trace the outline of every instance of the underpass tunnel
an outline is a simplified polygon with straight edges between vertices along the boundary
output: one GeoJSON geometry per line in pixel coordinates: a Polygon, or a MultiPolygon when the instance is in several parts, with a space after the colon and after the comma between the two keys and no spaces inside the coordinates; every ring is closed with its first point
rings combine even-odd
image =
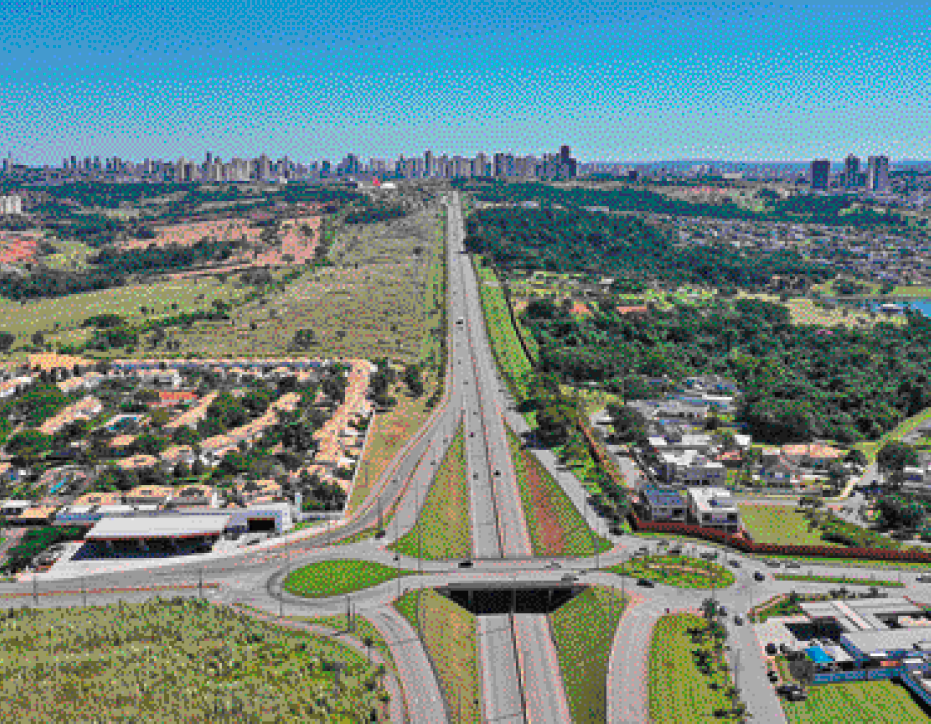
{"type": "Polygon", "coordinates": [[[586,586],[572,585],[548,585],[513,587],[498,587],[457,585],[436,589],[437,592],[453,601],[476,616],[508,614],[550,614],[585,590],[586,586]]]}

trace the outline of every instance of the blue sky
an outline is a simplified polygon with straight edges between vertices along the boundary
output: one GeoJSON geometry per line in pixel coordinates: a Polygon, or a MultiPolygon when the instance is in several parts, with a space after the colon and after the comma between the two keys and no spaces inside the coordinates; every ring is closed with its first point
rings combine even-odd
{"type": "Polygon", "coordinates": [[[470,2],[231,0],[111,0],[64,2],[4,0],[4,15],[20,19],[0,26],[0,150],[32,163],[59,163],[66,154],[201,159],[207,149],[224,158],[264,153],[304,160],[341,157],[349,150],[367,158],[433,151],[472,154],[480,150],[542,153],[569,142],[577,158],[635,161],[686,158],[792,160],[885,152],[893,158],[931,158],[931,17],[925,2],[585,2],[474,0],[470,2]]]}

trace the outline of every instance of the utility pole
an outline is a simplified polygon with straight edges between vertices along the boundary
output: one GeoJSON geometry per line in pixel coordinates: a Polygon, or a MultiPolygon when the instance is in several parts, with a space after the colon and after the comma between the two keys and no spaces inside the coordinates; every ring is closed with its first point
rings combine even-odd
{"type": "Polygon", "coordinates": [[[38,606],[38,581],[36,576],[36,572],[34,570],[33,575],[33,593],[34,603],[37,608],[38,606]]]}
{"type": "Polygon", "coordinates": [[[87,596],[86,583],[86,579],[83,575],[81,579],[82,585],[82,597],[83,605],[86,609],[87,605],[87,596]]]}
{"type": "Polygon", "coordinates": [[[199,597],[203,600],[203,566],[199,570],[199,576],[198,585],[199,597]]]}

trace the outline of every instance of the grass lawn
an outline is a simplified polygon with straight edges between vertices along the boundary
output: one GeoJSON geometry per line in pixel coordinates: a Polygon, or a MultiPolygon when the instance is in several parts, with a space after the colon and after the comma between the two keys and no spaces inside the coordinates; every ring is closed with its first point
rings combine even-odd
{"type": "Polygon", "coordinates": [[[625,599],[612,589],[597,586],[587,588],[579,595],[550,614],[551,626],[573,722],[594,724],[606,721],[606,679],[611,650],[616,629],[626,604],[625,599]]]}
{"type": "Polygon", "coordinates": [[[694,557],[678,555],[655,555],[633,557],[620,565],[607,569],[619,575],[641,578],[680,588],[710,589],[728,587],[734,583],[734,576],[729,570],[713,562],[694,557]]]}
{"type": "Polygon", "coordinates": [[[297,620],[329,627],[339,632],[351,632],[354,637],[364,644],[366,639],[370,639],[374,650],[379,652],[392,668],[396,669],[394,660],[389,647],[379,631],[363,616],[354,614],[352,622],[353,627],[351,631],[349,627],[349,618],[344,614],[324,617],[291,617],[297,620]]]}
{"type": "Polygon", "coordinates": [[[839,683],[809,687],[807,700],[798,702],[783,701],[783,706],[790,724],[908,724],[928,723],[929,717],[904,686],[888,680],[884,681],[839,683]]]}
{"type": "Polygon", "coordinates": [[[815,526],[809,527],[809,520],[793,506],[739,504],[741,519],[755,541],[761,543],[782,544],[840,546],[836,543],[825,541],[822,537],[820,529],[815,526]]]}
{"type": "Polygon", "coordinates": [[[401,576],[413,575],[412,571],[401,571],[372,562],[355,560],[330,560],[316,562],[295,570],[288,575],[284,585],[285,589],[292,594],[310,598],[323,598],[350,593],[377,585],[401,576]]]}
{"type": "Polygon", "coordinates": [[[612,545],[609,541],[595,535],[581,514],[560,486],[530,451],[522,449],[518,437],[508,428],[507,432],[511,455],[514,463],[525,516],[528,526],[534,553],[538,555],[561,555],[584,556],[594,555],[596,546],[599,551],[611,550],[612,545]]]}
{"type": "Polygon", "coordinates": [[[900,296],[931,297],[931,287],[927,286],[914,285],[896,285],[889,296],[895,297],[900,296]]]}
{"type": "Polygon", "coordinates": [[[525,396],[527,377],[532,369],[532,364],[525,354],[517,331],[512,323],[507,301],[502,290],[501,283],[497,279],[493,269],[485,265],[484,260],[477,256],[472,256],[478,280],[481,300],[486,326],[492,349],[499,368],[521,399],[525,396]]]}
{"type": "Polygon", "coordinates": [[[702,618],[688,613],[663,616],[655,625],[649,657],[649,699],[650,717],[653,724],[710,724],[714,722],[734,722],[740,720],[733,716],[715,716],[716,709],[730,709],[730,701],[724,692],[731,683],[730,675],[715,660],[710,675],[703,674],[697,666],[695,654],[700,650],[712,651],[708,642],[694,643],[690,634],[691,629],[705,629],[706,623],[702,618]]]}
{"type": "Polygon", "coordinates": [[[361,655],[334,639],[300,632],[255,619],[251,614],[194,600],[174,600],[132,604],[122,603],[105,606],[58,608],[15,612],[0,632],[4,654],[0,667],[3,692],[0,719],[32,724],[61,720],[90,722],[249,721],[331,722],[372,721],[374,712],[384,713],[385,692],[376,669],[361,655]],[[344,666],[337,688],[334,670],[336,664],[344,666]]]}
{"type": "Polygon", "coordinates": [[[820,582],[825,583],[847,585],[857,585],[900,588],[905,586],[903,583],[897,581],[866,578],[838,577],[797,574],[789,574],[779,573],[774,575],[774,578],[778,580],[820,582]]]}
{"type": "Polygon", "coordinates": [[[421,555],[425,559],[469,558],[472,552],[469,488],[466,480],[464,438],[461,426],[453,439],[427,495],[420,515],[414,528],[391,548],[405,555],[415,557],[421,555]]]}
{"type": "Polygon", "coordinates": [[[437,675],[442,692],[451,716],[450,721],[457,724],[464,722],[479,724],[482,720],[480,672],[478,666],[475,617],[463,608],[432,590],[411,591],[395,602],[395,606],[419,634],[437,675]]]}

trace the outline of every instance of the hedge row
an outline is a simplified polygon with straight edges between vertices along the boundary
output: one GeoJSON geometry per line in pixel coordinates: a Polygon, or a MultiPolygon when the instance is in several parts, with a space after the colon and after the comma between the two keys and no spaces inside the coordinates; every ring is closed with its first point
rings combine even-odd
{"type": "Polygon", "coordinates": [[[931,562],[931,553],[920,550],[896,550],[861,547],[840,548],[815,545],[790,545],[759,543],[753,541],[741,534],[732,536],[717,530],[690,524],[665,521],[656,521],[642,520],[632,511],[631,520],[634,529],[671,533],[700,538],[726,544],[744,552],[757,554],[831,558],[846,558],[897,561],[931,562]]]}

